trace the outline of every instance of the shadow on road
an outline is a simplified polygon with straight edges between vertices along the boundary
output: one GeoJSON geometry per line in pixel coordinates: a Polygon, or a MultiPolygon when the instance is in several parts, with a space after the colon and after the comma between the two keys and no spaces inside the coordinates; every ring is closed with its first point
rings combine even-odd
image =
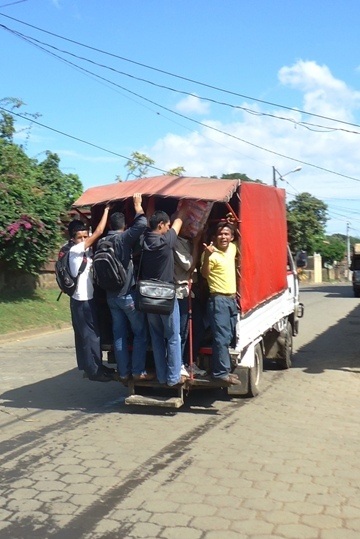
{"type": "MultiPolygon", "coordinates": [[[[81,411],[85,413],[150,413],[175,413],[172,409],[125,406],[124,401],[128,394],[128,389],[119,382],[100,383],[87,380],[82,378],[82,374],[75,368],[54,377],[6,391],[0,394],[0,408],[15,408],[27,411],[44,410],[81,411]]],[[[214,389],[210,391],[193,391],[186,397],[185,404],[181,411],[194,411],[211,415],[219,413],[215,404],[216,401],[225,401],[229,400],[227,393],[220,389],[214,389]]],[[[143,388],[149,394],[159,394],[159,390],[153,391],[149,388],[143,388]]],[[[162,396],[172,396],[171,390],[163,390],[162,396]]]]}
{"type": "MultiPolygon", "coordinates": [[[[303,369],[305,373],[320,374],[327,370],[337,370],[350,371],[356,373],[360,373],[360,303],[354,297],[355,307],[349,314],[325,331],[317,336],[314,340],[299,348],[294,355],[293,367],[303,369]]],[[[321,293],[322,297],[332,299],[336,298],[341,299],[354,298],[353,293],[351,285],[347,284],[343,285],[334,285],[315,287],[302,287],[301,292],[317,292],[321,293]]],[[[300,320],[300,332],[302,322],[300,320]]],[[[296,345],[296,338],[294,342],[296,345]]]]}
{"type": "MultiPolygon", "coordinates": [[[[82,411],[89,414],[94,413],[175,413],[170,410],[166,412],[162,409],[134,407],[124,406],[124,400],[128,393],[127,388],[117,382],[102,383],[92,382],[82,378],[82,374],[75,368],[59,375],[3,392],[0,396],[0,405],[4,410],[12,408],[28,411],[45,410],[82,411]]],[[[307,374],[320,374],[330,369],[360,373],[360,304],[354,299],[356,306],[349,314],[310,342],[299,348],[294,355],[292,368],[301,369],[307,374]]],[[[216,402],[225,402],[230,400],[225,391],[219,390],[210,391],[192,391],[186,398],[185,405],[175,412],[191,412],[213,415],[219,412],[216,402]]],[[[301,292],[318,292],[328,298],[348,298],[353,297],[351,285],[338,285],[302,287],[301,292]]],[[[265,370],[277,370],[274,365],[266,362],[265,370]]],[[[244,402],[248,399],[238,399],[244,402]]]]}
{"type": "Polygon", "coordinates": [[[110,382],[106,383],[92,382],[82,378],[82,374],[75,368],[56,376],[51,377],[32,384],[24,385],[18,388],[6,391],[0,395],[1,402],[2,406],[26,409],[69,410],[80,410],[89,413],[96,413],[103,407],[108,404],[109,400],[120,400],[126,396],[127,392],[125,388],[118,382],[110,382]]]}
{"type": "Polygon", "coordinates": [[[328,285],[320,285],[318,286],[314,285],[308,286],[304,285],[300,287],[300,297],[303,292],[318,292],[326,297],[333,298],[350,298],[354,296],[351,284],[330,284],[328,285]]]}

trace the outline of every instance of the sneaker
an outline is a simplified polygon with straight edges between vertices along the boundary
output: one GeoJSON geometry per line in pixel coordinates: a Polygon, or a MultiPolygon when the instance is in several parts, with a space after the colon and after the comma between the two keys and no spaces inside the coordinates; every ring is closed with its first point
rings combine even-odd
{"type": "Polygon", "coordinates": [[[191,367],[188,367],[189,371],[195,376],[204,376],[208,373],[206,371],[199,368],[195,362],[191,367]]]}
{"type": "Polygon", "coordinates": [[[180,375],[185,377],[188,378],[189,376],[189,374],[183,363],[181,366],[181,368],[180,375]]]}

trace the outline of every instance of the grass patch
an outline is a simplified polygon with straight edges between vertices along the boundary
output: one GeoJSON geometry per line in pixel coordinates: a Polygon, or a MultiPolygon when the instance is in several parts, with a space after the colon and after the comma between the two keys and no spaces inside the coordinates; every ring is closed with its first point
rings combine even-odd
{"type": "Polygon", "coordinates": [[[49,327],[60,328],[66,323],[71,324],[69,301],[69,297],[63,294],[58,302],[56,300],[59,294],[59,289],[39,289],[33,292],[2,292],[0,295],[0,325],[2,334],[43,327],[49,327]]]}

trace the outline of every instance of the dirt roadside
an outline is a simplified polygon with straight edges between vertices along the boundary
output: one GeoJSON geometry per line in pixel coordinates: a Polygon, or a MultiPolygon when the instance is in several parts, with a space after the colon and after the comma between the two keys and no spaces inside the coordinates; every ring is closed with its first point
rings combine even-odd
{"type": "Polygon", "coordinates": [[[14,341],[18,341],[29,338],[37,336],[43,334],[51,333],[67,329],[71,329],[71,325],[63,323],[65,324],[59,324],[55,326],[46,326],[42,327],[30,328],[26,330],[8,333],[0,335],[0,344],[14,341]]]}

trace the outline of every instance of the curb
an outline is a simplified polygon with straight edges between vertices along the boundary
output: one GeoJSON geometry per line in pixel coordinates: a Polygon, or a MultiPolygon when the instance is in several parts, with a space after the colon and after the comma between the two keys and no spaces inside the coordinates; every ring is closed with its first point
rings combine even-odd
{"type": "Polygon", "coordinates": [[[68,324],[63,324],[65,325],[42,327],[36,328],[32,328],[27,330],[19,331],[0,335],[0,344],[10,342],[17,341],[50,333],[54,333],[70,329],[73,327],[68,324]]]}

